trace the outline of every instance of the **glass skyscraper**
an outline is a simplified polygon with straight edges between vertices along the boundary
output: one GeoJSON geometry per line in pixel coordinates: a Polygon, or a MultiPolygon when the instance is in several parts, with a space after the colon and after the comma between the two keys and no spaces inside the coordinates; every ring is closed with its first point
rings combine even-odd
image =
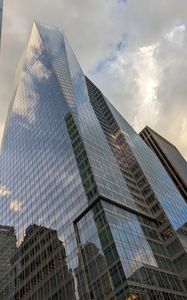
{"type": "MultiPolygon", "coordinates": [[[[8,115],[3,139],[0,160],[0,224],[13,227],[17,238],[16,249],[10,260],[10,267],[6,274],[6,280],[0,282],[2,291],[7,290],[3,299],[52,300],[71,299],[88,300],[92,299],[129,300],[187,299],[187,204],[176,188],[171,179],[156,156],[101,92],[84,74],[64,34],[56,28],[34,23],[29,41],[22,56],[16,75],[15,89],[8,115]]],[[[5,244],[0,250],[1,256],[6,249],[5,244]]]]}

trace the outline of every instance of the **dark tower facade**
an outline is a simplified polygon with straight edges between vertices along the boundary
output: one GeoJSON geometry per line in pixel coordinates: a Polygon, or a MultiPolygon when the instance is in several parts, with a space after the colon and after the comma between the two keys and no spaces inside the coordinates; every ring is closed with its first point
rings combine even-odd
{"type": "Polygon", "coordinates": [[[9,192],[1,196],[0,207],[0,223],[15,227],[17,238],[17,246],[10,270],[10,286],[17,300],[25,299],[30,300],[40,299],[41,293],[45,291],[45,284],[49,282],[50,293],[44,295],[46,300],[76,299],[83,300],[103,299],[128,300],[186,299],[187,279],[187,245],[186,232],[187,204],[156,156],[101,92],[84,74],[72,50],[62,32],[53,27],[34,24],[28,44],[24,52],[17,74],[16,87],[7,120],[2,146],[0,161],[0,185],[9,192]],[[57,268],[55,250],[51,253],[47,247],[55,248],[53,243],[44,242],[40,235],[49,232],[62,242],[61,247],[63,254],[57,268]],[[58,280],[58,270],[67,274],[62,280],[58,280]],[[37,238],[35,243],[35,228],[37,233],[37,238]],[[51,271],[47,274],[45,266],[51,271]],[[63,290],[63,297],[58,293],[63,290]],[[44,250],[45,256],[40,255],[44,250]]]}
{"type": "Polygon", "coordinates": [[[177,188],[186,201],[187,203],[187,163],[185,159],[184,159],[176,147],[149,127],[147,125],[139,134],[146,143],[154,152],[157,156],[161,162],[163,166],[170,176],[175,184],[177,188]]]}

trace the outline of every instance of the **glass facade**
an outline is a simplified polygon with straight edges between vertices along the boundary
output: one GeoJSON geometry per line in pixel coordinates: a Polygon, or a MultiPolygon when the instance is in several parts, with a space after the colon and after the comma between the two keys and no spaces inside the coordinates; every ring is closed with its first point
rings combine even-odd
{"type": "MultiPolygon", "coordinates": [[[[0,224],[13,228],[16,244],[9,260],[9,265],[0,279],[0,290],[4,299],[51,300],[131,299],[186,299],[187,279],[185,267],[187,268],[186,237],[187,205],[150,149],[133,130],[91,81],[84,74],[64,34],[56,28],[34,23],[28,45],[25,49],[16,76],[16,86],[7,119],[2,145],[0,160],[0,224]]],[[[0,242],[0,252],[2,257],[9,247],[0,242]]]]}

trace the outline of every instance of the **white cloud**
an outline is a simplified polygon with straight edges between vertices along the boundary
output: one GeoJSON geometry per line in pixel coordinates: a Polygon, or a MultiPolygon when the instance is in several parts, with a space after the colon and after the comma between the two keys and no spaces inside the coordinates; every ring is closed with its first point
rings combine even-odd
{"type": "Polygon", "coordinates": [[[7,196],[11,194],[11,191],[8,190],[6,186],[0,186],[0,196],[7,196]]]}
{"type": "Polygon", "coordinates": [[[20,200],[14,199],[16,200],[12,200],[10,203],[10,210],[11,210],[17,213],[18,211],[19,213],[22,209],[22,202],[21,204],[20,200]]]}
{"type": "Polygon", "coordinates": [[[183,3],[180,7],[176,1],[171,1],[169,11],[160,1],[154,2],[141,1],[141,9],[135,0],[127,3],[127,11],[128,15],[126,21],[128,32],[125,39],[126,47],[120,51],[116,49],[116,59],[110,64],[105,64],[99,73],[91,74],[93,79],[108,97],[122,113],[138,132],[146,125],[149,125],[176,145],[185,157],[187,157],[187,114],[186,88],[187,66],[186,62],[187,52],[187,31],[186,29],[187,3],[183,3]],[[142,16],[146,12],[146,17],[142,16]],[[146,4],[149,9],[146,10],[146,4]],[[137,6],[135,9],[135,2],[137,6]]]}
{"type": "Polygon", "coordinates": [[[165,36],[163,36],[155,50],[155,59],[159,69],[159,85],[157,89],[157,98],[159,102],[160,109],[156,127],[157,130],[178,146],[178,147],[187,158],[187,141],[186,137],[187,133],[187,98],[186,100],[187,90],[186,82],[187,74],[187,64],[186,60],[187,54],[187,33],[186,24],[178,24],[171,28],[165,36]]]}

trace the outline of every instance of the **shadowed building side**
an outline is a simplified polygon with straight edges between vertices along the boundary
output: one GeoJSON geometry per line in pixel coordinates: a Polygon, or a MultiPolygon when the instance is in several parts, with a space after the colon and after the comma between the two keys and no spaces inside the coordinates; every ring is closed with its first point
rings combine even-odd
{"type": "Polygon", "coordinates": [[[147,125],[139,134],[140,136],[153,151],[161,162],[163,166],[170,176],[181,194],[185,199],[187,202],[187,163],[186,161],[176,147],[149,127],[147,125]]]}

